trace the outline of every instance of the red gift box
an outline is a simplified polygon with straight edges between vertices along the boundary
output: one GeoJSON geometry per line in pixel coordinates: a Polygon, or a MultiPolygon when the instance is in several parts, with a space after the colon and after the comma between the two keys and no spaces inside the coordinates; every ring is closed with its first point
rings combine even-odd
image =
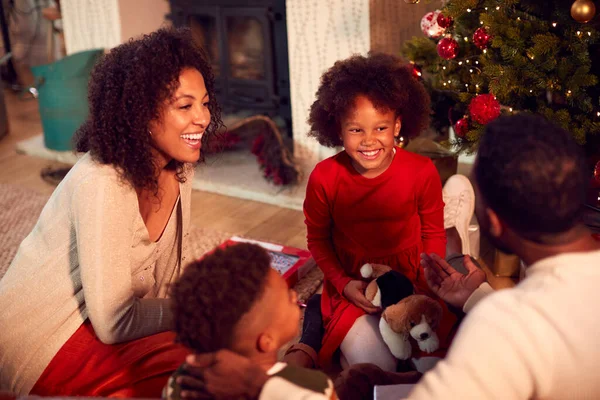
{"type": "Polygon", "coordinates": [[[291,288],[308,272],[316,265],[309,251],[307,250],[277,244],[238,237],[234,236],[223,243],[219,247],[224,248],[230,245],[243,242],[256,244],[264,248],[271,255],[272,259],[271,266],[277,270],[283,277],[291,288]]]}

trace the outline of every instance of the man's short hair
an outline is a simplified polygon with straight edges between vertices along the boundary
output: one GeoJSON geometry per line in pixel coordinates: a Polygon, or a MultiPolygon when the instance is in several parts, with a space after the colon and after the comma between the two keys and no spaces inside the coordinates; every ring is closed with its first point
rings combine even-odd
{"type": "Polygon", "coordinates": [[[567,231],[579,222],[586,196],[587,178],[585,160],[582,149],[575,141],[569,133],[553,124],[541,116],[526,114],[501,117],[487,125],[479,146],[477,160],[474,167],[475,177],[480,192],[488,206],[506,223],[520,234],[531,240],[541,240],[542,237],[567,231]]]}

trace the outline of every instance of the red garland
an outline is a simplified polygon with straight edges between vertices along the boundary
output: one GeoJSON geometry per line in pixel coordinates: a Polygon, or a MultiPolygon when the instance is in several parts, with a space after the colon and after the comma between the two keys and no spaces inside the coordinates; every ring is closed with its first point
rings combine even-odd
{"type": "MultiPolygon", "coordinates": [[[[297,174],[293,168],[286,167],[272,156],[273,150],[269,151],[269,149],[266,145],[267,140],[264,134],[260,134],[252,141],[251,151],[257,158],[258,163],[263,172],[264,179],[271,180],[276,185],[286,185],[297,180],[297,174]]],[[[280,151],[276,148],[276,155],[280,151]]]]}
{"type": "Polygon", "coordinates": [[[492,94],[481,94],[472,99],[471,103],[469,105],[469,113],[474,120],[480,124],[485,125],[500,116],[500,104],[492,94]]]}
{"type": "Polygon", "coordinates": [[[258,135],[254,140],[252,144],[251,150],[252,154],[259,157],[260,160],[260,155],[264,146],[265,140],[265,139],[263,135],[258,135]]]}

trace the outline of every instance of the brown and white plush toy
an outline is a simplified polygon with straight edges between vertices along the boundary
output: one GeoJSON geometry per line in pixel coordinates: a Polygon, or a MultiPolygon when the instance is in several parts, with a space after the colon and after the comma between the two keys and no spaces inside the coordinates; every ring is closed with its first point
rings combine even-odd
{"type": "Polygon", "coordinates": [[[402,361],[410,358],[412,353],[411,338],[415,340],[420,350],[430,354],[439,348],[439,340],[435,331],[439,325],[442,315],[442,307],[435,301],[426,295],[412,295],[403,299],[396,304],[387,307],[383,312],[379,325],[380,331],[385,342],[394,356],[402,361]]]}
{"type": "Polygon", "coordinates": [[[414,294],[414,287],[407,277],[385,265],[377,264],[366,264],[361,267],[361,274],[363,278],[373,278],[365,290],[365,296],[374,306],[383,308],[379,326],[383,338],[393,355],[400,360],[408,360],[412,354],[412,348],[411,337],[415,341],[419,348],[426,353],[431,353],[439,349],[439,340],[436,331],[442,316],[442,308],[437,302],[427,296],[414,294]]]}
{"type": "Polygon", "coordinates": [[[384,310],[389,306],[397,303],[406,297],[414,294],[414,288],[411,282],[407,277],[400,273],[392,270],[389,266],[378,264],[364,264],[360,270],[362,278],[370,278],[374,279],[368,285],[365,290],[365,297],[376,307],[380,307],[384,310]]]}

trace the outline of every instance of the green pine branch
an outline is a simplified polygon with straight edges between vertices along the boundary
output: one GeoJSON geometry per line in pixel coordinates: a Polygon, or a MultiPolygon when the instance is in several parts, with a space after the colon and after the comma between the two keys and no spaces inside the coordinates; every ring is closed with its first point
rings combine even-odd
{"type": "MultiPolygon", "coordinates": [[[[459,56],[453,60],[441,60],[436,51],[437,40],[422,37],[414,38],[403,46],[402,54],[423,68],[431,91],[442,91],[455,98],[458,103],[455,107],[468,115],[468,104],[476,94],[493,93],[507,111],[540,113],[571,132],[580,143],[586,143],[587,136],[600,135],[600,91],[599,85],[600,69],[598,57],[593,61],[591,53],[599,51],[600,32],[592,25],[578,23],[571,18],[569,9],[562,0],[550,0],[546,2],[531,0],[449,0],[441,12],[454,18],[454,25],[445,32],[459,42],[459,56]],[[485,52],[477,48],[472,41],[473,34],[479,27],[484,27],[493,36],[485,52]]],[[[466,140],[460,139],[455,143],[461,151],[474,151],[484,127],[473,123],[472,128],[466,135],[466,140]]],[[[434,121],[436,126],[446,126],[450,123],[443,112],[438,112],[439,120],[434,121]]]]}

